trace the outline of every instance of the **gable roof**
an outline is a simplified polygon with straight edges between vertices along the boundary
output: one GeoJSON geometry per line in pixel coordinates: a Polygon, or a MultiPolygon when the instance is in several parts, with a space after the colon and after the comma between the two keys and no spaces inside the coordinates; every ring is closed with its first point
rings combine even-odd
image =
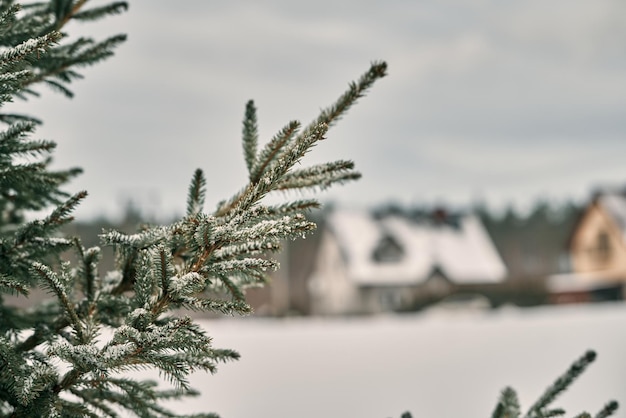
{"type": "Polygon", "coordinates": [[[461,217],[457,227],[445,224],[435,224],[427,222],[417,222],[396,214],[378,219],[363,211],[342,210],[331,213],[328,218],[328,226],[336,238],[344,256],[349,277],[360,285],[404,285],[424,283],[437,268],[452,282],[462,284],[496,282],[503,280],[507,270],[478,218],[470,215],[461,217]],[[396,261],[377,262],[373,256],[382,241],[390,237],[403,248],[396,261]]]}
{"type": "Polygon", "coordinates": [[[626,197],[625,192],[604,190],[600,192],[596,192],[591,201],[580,213],[577,220],[572,227],[567,242],[567,248],[572,250],[575,240],[575,238],[583,222],[587,217],[590,211],[595,207],[601,209],[609,218],[621,234],[621,238],[626,242],[626,197]]]}
{"type": "Polygon", "coordinates": [[[371,255],[374,261],[381,263],[392,262],[397,262],[401,260],[404,255],[404,248],[394,237],[388,233],[385,233],[378,241],[371,255]]]}
{"type": "Polygon", "coordinates": [[[626,241],[626,195],[615,193],[607,193],[597,197],[597,203],[611,218],[622,234],[622,239],[626,241]]]}

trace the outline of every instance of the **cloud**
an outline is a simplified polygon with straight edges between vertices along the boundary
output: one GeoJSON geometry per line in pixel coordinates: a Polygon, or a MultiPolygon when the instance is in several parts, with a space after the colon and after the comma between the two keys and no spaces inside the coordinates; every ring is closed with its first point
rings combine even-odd
{"type": "Polygon", "coordinates": [[[408,201],[428,199],[470,200],[477,190],[497,201],[530,199],[545,192],[558,196],[583,196],[594,179],[618,181],[626,178],[619,159],[626,126],[626,62],[622,42],[626,34],[625,3],[619,0],[570,0],[515,2],[482,1],[370,2],[320,0],[313,5],[285,1],[220,3],[190,0],[182,7],[173,1],[134,2],[128,14],[96,25],[74,25],[69,33],[96,31],[100,37],[121,31],[129,33],[129,40],[113,59],[85,72],[87,79],[76,84],[77,97],[71,102],[47,93],[44,99],[17,106],[46,120],[40,136],[58,140],[57,165],[82,165],[87,173],[73,186],[88,189],[92,195],[78,215],[93,216],[102,211],[113,213],[119,205],[120,194],[151,202],[146,204],[151,211],[182,212],[188,181],[195,167],[202,167],[213,180],[208,182],[211,205],[240,188],[246,179],[239,141],[244,103],[252,97],[257,101],[262,138],[268,139],[291,118],[308,122],[375,59],[387,59],[391,72],[330,134],[331,138],[311,154],[311,162],[352,157],[365,175],[360,183],[323,195],[344,204],[378,204],[383,198],[408,201]]]}

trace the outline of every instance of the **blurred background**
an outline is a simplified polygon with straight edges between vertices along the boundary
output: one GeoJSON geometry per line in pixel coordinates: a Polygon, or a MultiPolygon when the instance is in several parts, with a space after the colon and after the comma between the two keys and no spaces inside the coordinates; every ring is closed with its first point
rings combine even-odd
{"type": "Polygon", "coordinates": [[[462,206],[484,201],[498,210],[511,205],[526,212],[536,199],[585,201],[593,187],[610,184],[621,187],[626,176],[622,155],[626,145],[622,139],[626,124],[626,55],[624,49],[626,4],[618,0],[590,2],[581,0],[509,2],[485,1],[319,1],[312,3],[281,1],[227,3],[197,0],[177,1],[132,2],[129,13],[100,22],[67,26],[71,36],[86,31],[104,36],[120,32],[130,35],[113,60],[85,71],[86,79],[77,84],[74,101],[52,93],[25,105],[25,109],[46,121],[39,134],[59,142],[58,166],[82,165],[86,172],[74,185],[91,193],[77,217],[121,216],[121,203],[132,198],[147,215],[163,217],[183,211],[187,186],[194,169],[201,166],[214,179],[210,186],[210,207],[242,186],[245,176],[240,140],[244,106],[249,98],[256,101],[262,138],[268,139],[291,119],[310,121],[320,108],[329,104],[376,59],[389,62],[389,73],[329,135],[329,139],[312,154],[310,162],[351,157],[365,176],[359,183],[324,194],[324,199],[344,205],[373,206],[389,201],[412,205],[440,203],[462,206]]]}
{"type": "MultiPolygon", "coordinates": [[[[525,407],[586,348],[597,348],[601,361],[564,399],[567,411],[597,410],[612,397],[626,404],[626,309],[624,305],[626,271],[626,2],[573,0],[506,2],[492,0],[424,1],[211,2],[206,0],[131,2],[129,13],[96,24],[67,26],[70,35],[128,33],[129,39],[109,62],[85,71],[73,101],[52,93],[12,107],[44,119],[37,136],[57,141],[56,167],[82,166],[86,172],[72,184],[72,190],[87,189],[91,195],[76,213],[78,220],[69,232],[82,235],[86,246],[96,245],[102,227],[132,230],[141,222],[166,222],[184,211],[188,183],[196,167],[208,174],[208,211],[245,185],[246,175],[240,140],[244,106],[250,98],[257,104],[261,138],[267,140],[291,119],[310,121],[375,60],[387,60],[390,71],[309,156],[309,164],[342,158],[354,160],[364,176],[360,181],[320,194],[326,209],[310,215],[320,224],[317,232],[305,240],[287,243],[271,287],[248,293],[257,315],[246,322],[205,320],[218,345],[240,349],[245,357],[213,378],[196,382],[207,395],[181,408],[208,407],[226,417],[263,416],[397,416],[408,408],[417,416],[489,416],[501,389],[508,384],[520,389],[525,407]]],[[[112,268],[113,256],[107,252],[102,269],[112,268]]]]}

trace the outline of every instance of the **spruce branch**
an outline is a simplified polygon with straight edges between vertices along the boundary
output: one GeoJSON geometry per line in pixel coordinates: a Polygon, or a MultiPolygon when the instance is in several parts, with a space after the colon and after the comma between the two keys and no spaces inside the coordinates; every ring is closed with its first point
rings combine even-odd
{"type": "Polygon", "coordinates": [[[242,133],[243,139],[242,141],[245,160],[250,179],[253,183],[253,169],[256,162],[257,155],[258,131],[258,126],[257,122],[256,109],[252,100],[250,100],[246,105],[245,115],[243,123],[243,128],[242,133]]]}
{"type": "MultiPolygon", "coordinates": [[[[65,45],[57,45],[62,37],[60,31],[71,19],[82,20],[95,20],[107,15],[118,14],[126,10],[128,6],[126,2],[116,2],[81,11],[87,0],[52,0],[48,3],[30,4],[25,7],[29,11],[16,19],[16,9],[8,9],[4,11],[0,23],[0,32],[4,34],[3,45],[8,47],[0,56],[0,68],[23,70],[29,76],[22,76],[19,83],[3,83],[2,87],[12,95],[25,98],[25,94],[39,95],[30,86],[41,82],[71,98],[73,94],[67,86],[72,80],[83,77],[72,68],[91,65],[111,56],[115,48],[126,39],[126,35],[114,35],[100,42],[82,38],[65,45]]],[[[3,120],[8,122],[22,115],[2,115],[3,120]]]]}
{"type": "Polygon", "coordinates": [[[250,182],[242,191],[238,193],[229,200],[220,205],[215,213],[215,216],[223,216],[234,210],[247,196],[252,198],[258,200],[268,193],[271,180],[268,180],[271,173],[268,172],[271,168],[285,151],[284,150],[291,141],[294,135],[297,131],[300,125],[298,121],[292,121],[277,134],[272,139],[261,152],[256,160],[256,163],[250,171],[250,182]],[[257,189],[262,189],[265,188],[265,191],[258,192],[257,189]],[[264,184],[261,185],[262,180],[264,184]]]}
{"type": "Polygon", "coordinates": [[[263,209],[268,216],[279,216],[296,213],[301,213],[309,211],[313,209],[319,209],[321,206],[317,200],[313,199],[303,199],[299,200],[295,200],[295,201],[283,204],[265,207],[263,209]]]}
{"type": "Polygon", "coordinates": [[[55,6],[56,6],[54,11],[56,16],[56,30],[59,30],[65,26],[69,22],[72,17],[78,13],[82,7],[86,4],[88,0],[80,0],[76,1],[76,3],[72,5],[72,0],[57,0],[55,6]]]}
{"type": "Polygon", "coordinates": [[[595,416],[595,418],[605,418],[609,417],[614,414],[617,410],[619,406],[619,405],[617,401],[609,401],[595,416]]]}
{"type": "Polygon", "coordinates": [[[189,296],[194,295],[203,291],[205,287],[205,277],[196,272],[190,272],[181,276],[177,275],[170,278],[167,284],[167,291],[175,300],[183,296],[189,296]]]}
{"type": "MultiPolygon", "coordinates": [[[[65,399],[61,399],[58,403],[57,408],[63,411],[67,415],[77,417],[81,417],[99,418],[103,416],[113,417],[117,417],[119,415],[111,415],[109,414],[105,415],[97,414],[89,409],[88,404],[94,405],[99,402],[75,402],[69,401],[65,399]]],[[[78,392],[70,388],[69,392],[75,395],[81,397],[74,392],[78,392]]],[[[101,412],[105,412],[105,410],[101,410],[101,412]]]]}
{"type": "Polygon", "coordinates": [[[86,21],[90,21],[97,20],[105,16],[110,15],[115,15],[120,14],[128,10],[128,2],[114,2],[105,6],[95,7],[87,10],[79,11],[74,12],[71,18],[77,20],[86,21]]]}
{"type": "Polygon", "coordinates": [[[60,303],[68,315],[72,326],[78,337],[79,341],[85,344],[86,340],[81,322],[67,293],[66,287],[55,272],[45,265],[38,262],[32,264],[33,271],[41,278],[43,283],[56,295],[60,303]]]}
{"type": "Polygon", "coordinates": [[[341,184],[348,181],[357,180],[361,177],[361,174],[351,170],[355,167],[353,162],[340,160],[332,163],[321,164],[306,168],[292,171],[284,175],[280,181],[276,184],[276,190],[287,191],[287,190],[307,188],[318,188],[323,190],[335,184],[341,184]]]}
{"type": "Polygon", "coordinates": [[[543,418],[550,418],[564,416],[566,412],[562,409],[561,408],[557,408],[557,409],[542,411],[540,415],[543,418]]]}
{"type": "Polygon", "coordinates": [[[169,279],[175,275],[175,270],[173,266],[171,256],[167,250],[164,245],[159,245],[153,253],[154,262],[157,267],[158,274],[160,281],[161,290],[163,295],[167,295],[168,283],[169,279]]]}
{"type": "MultiPolygon", "coordinates": [[[[25,224],[16,232],[14,240],[14,247],[20,246],[26,242],[32,240],[38,236],[47,235],[73,220],[71,213],[75,210],[77,206],[88,194],[84,191],[76,194],[62,204],[55,208],[52,213],[42,220],[36,220],[25,224]]],[[[62,242],[70,244],[69,240],[60,239],[62,242]]]]}
{"type": "Polygon", "coordinates": [[[134,276],[134,301],[136,306],[148,310],[151,304],[151,300],[155,292],[156,284],[153,272],[152,272],[150,264],[146,262],[144,257],[144,262],[140,263],[137,272],[134,276]]]}
{"type": "Polygon", "coordinates": [[[188,191],[187,208],[186,212],[187,216],[194,216],[200,213],[203,209],[204,205],[206,190],[206,180],[203,173],[201,169],[197,169],[194,174],[193,178],[188,191]]]}
{"type": "Polygon", "coordinates": [[[265,254],[269,252],[276,252],[280,250],[281,246],[279,240],[276,239],[272,240],[255,240],[231,245],[227,245],[214,251],[212,258],[215,262],[236,259],[242,256],[249,255],[254,255],[265,254]]]}
{"type": "MultiPolygon", "coordinates": [[[[97,265],[98,262],[101,258],[101,251],[99,247],[93,247],[86,250],[85,249],[78,238],[74,238],[73,242],[76,249],[81,266],[77,273],[83,277],[81,281],[84,293],[90,305],[95,302],[95,297],[99,287],[97,265]]],[[[94,307],[90,306],[90,310],[94,309],[94,307]]]]}
{"type": "Polygon", "coordinates": [[[311,131],[309,135],[301,137],[299,140],[285,146],[285,148],[280,154],[278,160],[273,163],[268,167],[267,171],[258,182],[249,186],[238,200],[233,210],[234,215],[241,214],[248,210],[258,202],[270,192],[275,189],[276,185],[285,174],[297,163],[301,160],[304,156],[316,143],[324,138],[328,128],[326,124],[321,124],[316,129],[311,131]]]}
{"type": "Polygon", "coordinates": [[[596,359],[596,353],[590,349],[584,355],[571,365],[569,369],[554,382],[531,407],[527,413],[525,418],[532,418],[540,416],[541,411],[549,405],[556,397],[570,386],[573,381],[596,359]]]}
{"type": "Polygon", "coordinates": [[[0,52],[0,69],[5,71],[13,65],[24,60],[33,61],[48,50],[52,45],[59,41],[62,36],[59,32],[54,31],[35,38],[29,39],[14,47],[4,51],[0,52]]]}
{"type": "Polygon", "coordinates": [[[253,312],[251,306],[244,301],[239,300],[229,301],[191,297],[181,297],[176,299],[176,303],[189,310],[199,312],[213,312],[220,313],[224,315],[232,315],[236,313],[243,316],[248,315],[253,312]]]}
{"type": "Polygon", "coordinates": [[[230,294],[231,294],[235,301],[245,303],[245,296],[240,287],[233,283],[227,275],[221,274],[218,276],[220,280],[228,290],[230,294]]]}
{"type": "Polygon", "coordinates": [[[363,97],[366,91],[373,85],[375,81],[387,75],[387,64],[383,61],[376,61],[371,64],[369,69],[355,82],[350,83],[348,88],[338,99],[334,104],[322,110],[318,118],[311,122],[303,131],[300,135],[304,136],[308,135],[311,131],[316,129],[320,124],[324,124],[330,127],[340,120],[343,115],[356,103],[359,98],[363,97]]]}
{"type": "Polygon", "coordinates": [[[32,350],[38,346],[46,341],[46,339],[50,337],[50,335],[55,335],[59,334],[62,330],[70,325],[70,323],[67,317],[62,317],[57,319],[51,330],[46,327],[39,327],[35,328],[35,332],[29,337],[21,343],[16,346],[16,352],[27,352],[32,350]]]}
{"type": "Polygon", "coordinates": [[[18,355],[14,350],[10,341],[4,336],[0,335],[0,383],[0,390],[7,393],[0,399],[7,400],[12,406],[16,407],[27,402],[22,395],[20,397],[19,380],[23,372],[20,372],[25,362],[24,358],[18,355]]]}
{"type": "MultiPolygon", "coordinates": [[[[40,119],[30,116],[18,114],[5,113],[0,115],[0,122],[10,125],[19,122],[29,122],[40,125],[42,122],[40,119]]],[[[0,99],[0,104],[11,100],[11,97],[2,96],[0,99]]]]}
{"type": "MultiPolygon", "coordinates": [[[[119,415],[109,406],[103,403],[116,404],[131,412],[147,409],[154,413],[153,417],[178,417],[178,415],[165,409],[155,405],[155,400],[173,400],[189,396],[198,396],[199,392],[192,390],[156,390],[156,383],[152,381],[137,381],[126,378],[112,378],[107,380],[105,385],[98,381],[90,381],[86,382],[86,388],[80,390],[72,389],[72,393],[80,397],[83,401],[92,405],[106,416],[116,417],[119,415]],[[117,387],[118,391],[113,390],[113,387],[117,387]]],[[[214,415],[210,414],[206,416],[217,417],[214,415]]]]}
{"type": "MultiPolygon", "coordinates": [[[[220,205],[215,213],[215,216],[224,216],[232,211],[239,213],[246,210],[266,194],[275,189],[276,184],[285,173],[293,167],[316,142],[322,139],[329,127],[338,121],[348,110],[373,84],[378,79],[384,77],[387,73],[387,64],[383,62],[374,62],[368,71],[361,76],[358,81],[350,84],[348,90],[342,94],[334,104],[322,111],[319,117],[308,125],[299,135],[295,135],[299,126],[299,122],[291,122],[277,134],[259,154],[256,160],[256,164],[250,166],[248,156],[246,161],[250,172],[250,183],[230,200],[220,205]]],[[[337,178],[335,182],[340,182],[358,177],[356,173],[354,175],[337,178]]]]}
{"type": "Polygon", "coordinates": [[[274,136],[261,151],[250,173],[251,177],[250,179],[251,183],[258,183],[269,165],[273,163],[276,158],[285,145],[290,142],[300,127],[300,122],[296,121],[291,121],[274,136]]]}
{"type": "Polygon", "coordinates": [[[17,70],[12,72],[3,74],[0,77],[0,102],[6,102],[11,101],[13,95],[17,95],[21,94],[20,89],[22,84],[26,82],[31,76],[30,71],[26,70],[17,70]]]}
{"type": "Polygon", "coordinates": [[[13,278],[1,275],[0,276],[0,292],[11,293],[15,292],[24,296],[28,296],[29,292],[29,287],[23,283],[13,278]]]}
{"type": "MultiPolygon", "coordinates": [[[[187,390],[188,386],[187,375],[196,370],[215,372],[216,363],[238,357],[234,352],[230,354],[222,350],[214,351],[210,346],[211,341],[198,326],[193,323],[189,317],[169,318],[161,326],[154,323],[142,330],[127,326],[121,326],[115,332],[114,339],[103,348],[104,352],[122,344],[131,343],[129,349],[123,351],[121,356],[115,362],[115,368],[119,370],[141,367],[154,367],[163,373],[169,380],[180,388],[187,390]]],[[[140,312],[132,314],[128,322],[135,322],[135,315],[144,315],[140,312]]],[[[116,348],[113,352],[120,353],[116,348]]],[[[107,358],[106,353],[101,356],[107,358]]]]}
{"type": "MultiPolygon", "coordinates": [[[[69,77],[69,74],[77,74],[68,70],[73,67],[82,67],[95,64],[113,55],[113,50],[127,39],[126,35],[120,34],[108,38],[85,49],[81,49],[77,48],[75,53],[68,57],[66,53],[72,48],[61,47],[58,53],[50,52],[50,59],[47,64],[40,66],[30,79],[23,83],[24,88],[52,77],[56,77],[62,80],[69,77]]],[[[62,92],[69,97],[73,97],[73,95],[68,89],[64,87],[70,93],[62,92]]],[[[85,44],[93,44],[91,42],[85,44]]],[[[57,90],[59,89],[53,85],[57,90]]]]}
{"type": "Polygon", "coordinates": [[[305,219],[304,215],[297,213],[293,215],[284,215],[275,219],[263,219],[251,225],[242,225],[235,221],[216,228],[210,242],[218,241],[225,244],[234,244],[265,239],[277,239],[290,238],[296,236],[300,236],[316,228],[315,224],[305,219]]]}
{"type": "MultiPolygon", "coordinates": [[[[548,418],[564,416],[565,412],[562,408],[548,409],[548,405],[579,376],[596,357],[595,351],[589,350],[580,358],[571,365],[568,370],[555,381],[532,406],[526,415],[525,418],[548,418]]],[[[491,418],[520,418],[520,406],[516,392],[511,387],[506,387],[502,392],[491,418]]],[[[610,416],[618,409],[618,403],[615,401],[611,401],[604,406],[602,410],[595,415],[595,418],[605,418],[610,416]]],[[[590,413],[584,412],[575,416],[578,418],[591,418],[590,413]]],[[[406,413],[408,418],[411,417],[410,413],[406,413]]]]}
{"type": "Polygon", "coordinates": [[[0,14],[0,38],[6,35],[7,33],[17,20],[17,14],[23,7],[19,4],[9,4],[0,14]]]}
{"type": "Polygon", "coordinates": [[[212,275],[227,275],[236,272],[245,274],[256,273],[261,273],[270,270],[277,270],[279,266],[275,260],[271,260],[260,258],[242,258],[244,259],[227,260],[214,262],[202,270],[212,275]]]}
{"type": "Polygon", "coordinates": [[[57,227],[61,226],[70,222],[74,219],[71,214],[76,208],[80,203],[83,200],[87,197],[87,191],[82,191],[75,194],[69,199],[65,202],[57,207],[44,221],[44,225],[53,227],[57,227]]]}
{"type": "Polygon", "coordinates": [[[7,153],[18,155],[33,155],[47,153],[51,152],[56,147],[55,143],[51,141],[41,140],[36,140],[25,143],[21,143],[15,146],[12,151],[7,153]]]}
{"type": "Polygon", "coordinates": [[[130,249],[139,250],[148,249],[166,240],[171,230],[167,227],[155,227],[133,234],[126,234],[115,230],[105,231],[100,235],[100,239],[103,245],[107,245],[118,246],[124,249],[130,249]]]}
{"type": "Polygon", "coordinates": [[[33,156],[51,153],[56,148],[56,144],[52,141],[40,140],[27,140],[25,135],[34,132],[35,127],[35,123],[31,121],[17,121],[11,125],[4,131],[0,132],[0,167],[9,167],[16,156],[21,156],[28,155],[33,156]]]}
{"type": "Polygon", "coordinates": [[[68,98],[73,98],[74,96],[73,92],[66,87],[61,83],[53,80],[48,79],[44,79],[43,81],[46,85],[67,97],[68,98]]]}
{"type": "Polygon", "coordinates": [[[22,356],[14,350],[10,341],[0,335],[0,401],[7,401],[13,408],[14,412],[23,412],[33,407],[36,400],[41,400],[42,396],[54,385],[58,376],[54,369],[48,364],[42,362],[36,359],[32,355],[22,356]]]}
{"type": "Polygon", "coordinates": [[[492,418],[519,418],[521,413],[520,407],[517,394],[512,388],[506,387],[502,392],[498,403],[492,415],[492,418]]]}
{"type": "MultiPolygon", "coordinates": [[[[168,317],[167,312],[175,308],[245,315],[252,311],[245,299],[245,289],[265,283],[266,271],[278,268],[278,263],[264,256],[279,249],[281,240],[304,235],[316,226],[302,214],[320,203],[305,199],[278,205],[263,206],[260,200],[273,191],[299,187],[322,187],[354,176],[351,162],[338,162],[302,170],[292,170],[315,144],[324,138],[329,125],[323,121],[304,134],[297,135],[299,123],[291,123],[258,152],[258,128],[253,101],[247,103],[243,131],[244,152],[250,183],[212,215],[202,214],[207,184],[201,170],[196,171],[189,189],[186,217],[168,226],[146,226],[133,235],[110,230],[101,236],[102,243],[116,249],[117,269],[100,278],[98,273],[99,247],[85,249],[78,239],[57,238],[53,233],[72,220],[71,212],[86,195],[84,191],[69,198],[57,188],[78,171],[49,171],[50,158],[30,164],[15,164],[15,157],[48,153],[55,147],[51,141],[26,141],[26,136],[33,131],[34,122],[20,122],[20,116],[0,115],[0,120],[19,122],[0,134],[0,189],[0,208],[18,209],[56,205],[51,214],[43,219],[24,223],[0,242],[0,256],[5,257],[14,271],[0,271],[0,288],[26,292],[34,276],[58,298],[59,304],[38,311],[43,319],[28,338],[15,337],[15,354],[24,358],[45,357],[37,347],[47,342],[47,355],[67,361],[72,367],[62,376],[36,371],[32,380],[22,379],[23,387],[35,388],[28,392],[42,417],[54,413],[81,416],[115,416],[120,408],[140,416],[169,417],[179,416],[159,406],[159,400],[196,395],[189,387],[188,375],[195,371],[215,372],[218,363],[239,358],[237,352],[212,348],[210,338],[188,318],[168,317]],[[146,368],[156,369],[177,388],[173,391],[156,391],[153,386],[113,380],[112,373],[146,368]],[[43,262],[44,258],[72,245],[78,257],[78,268],[71,269],[64,263],[58,273],[43,262]],[[94,341],[102,326],[115,327],[114,337],[101,348],[94,341]],[[75,281],[84,299],[74,301],[75,281]],[[76,399],[61,397],[61,393],[74,395],[76,399]],[[27,274],[18,268],[22,262],[27,274]]],[[[89,20],[126,10],[126,2],[118,2],[102,7],[83,9],[87,1],[57,0],[32,6],[17,20],[15,10],[0,16],[0,33],[10,33],[11,39],[0,58],[0,100],[9,100],[12,95],[37,94],[29,86],[41,81],[69,97],[73,96],[67,85],[81,76],[73,68],[92,64],[109,56],[125,36],[113,36],[99,43],[83,38],[61,46],[50,47],[55,35],[44,35],[51,27],[62,28],[70,19],[89,20]],[[35,32],[44,37],[32,37],[35,32]]],[[[9,392],[1,380],[0,395],[9,392]]],[[[213,417],[212,413],[193,416],[213,417]]]]}

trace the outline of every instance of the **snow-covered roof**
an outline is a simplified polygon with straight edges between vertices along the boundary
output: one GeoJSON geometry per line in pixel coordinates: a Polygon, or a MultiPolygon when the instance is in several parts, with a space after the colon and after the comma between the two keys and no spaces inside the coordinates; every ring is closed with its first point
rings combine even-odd
{"type": "Polygon", "coordinates": [[[597,202],[611,217],[622,233],[622,237],[626,240],[626,195],[615,193],[607,193],[599,196],[597,202]]]}
{"type": "Polygon", "coordinates": [[[452,225],[417,222],[401,216],[394,215],[375,220],[368,212],[348,210],[334,211],[328,218],[329,227],[333,232],[343,253],[350,278],[361,285],[393,285],[424,283],[437,268],[452,282],[462,284],[496,282],[503,280],[506,274],[506,268],[479,220],[475,216],[469,215],[461,218],[458,227],[452,225]],[[403,250],[397,258],[391,261],[378,261],[372,256],[384,238],[392,238],[403,250]]]}

